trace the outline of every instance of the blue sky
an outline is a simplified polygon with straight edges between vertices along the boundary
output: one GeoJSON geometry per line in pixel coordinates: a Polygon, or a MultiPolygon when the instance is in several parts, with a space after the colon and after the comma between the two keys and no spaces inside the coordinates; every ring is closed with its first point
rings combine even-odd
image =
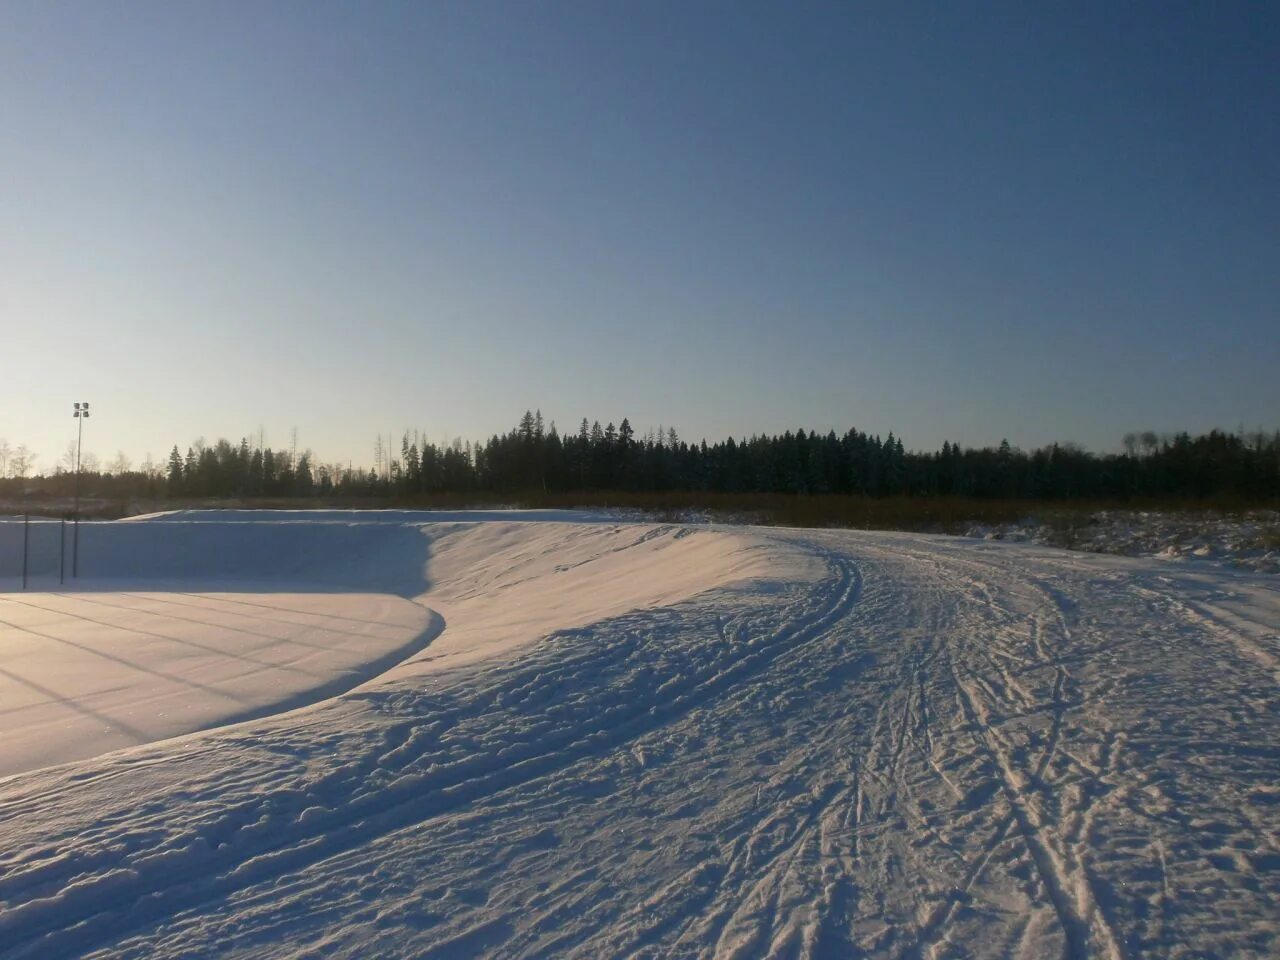
{"type": "Polygon", "coordinates": [[[101,455],[163,456],[171,444],[257,433],[286,446],[291,428],[324,460],[371,461],[374,435],[417,427],[435,440],[504,431],[530,406],[571,429],[581,416],[676,426],[687,439],[803,427],[898,432],[909,447],[1065,440],[1111,450],[1126,430],[1280,427],[1280,9],[1264,4],[1162,4],[344,3],[10,3],[0,8],[0,437],[35,448],[48,468],[74,434],[73,399],[96,404],[85,446],[101,455]]]}

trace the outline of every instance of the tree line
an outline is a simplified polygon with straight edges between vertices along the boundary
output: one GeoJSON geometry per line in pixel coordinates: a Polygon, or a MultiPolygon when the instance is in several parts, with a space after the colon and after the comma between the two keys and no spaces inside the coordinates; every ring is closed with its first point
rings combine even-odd
{"type": "MultiPolygon", "coordinates": [[[[318,462],[310,451],[279,450],[245,439],[172,448],[166,462],[110,472],[81,464],[86,495],[143,498],[283,498],[294,497],[424,499],[436,494],[500,494],[623,491],[739,493],[1045,499],[1209,498],[1227,496],[1259,501],[1280,499],[1280,433],[1128,434],[1121,454],[1096,454],[1071,444],[1053,444],[1026,452],[1004,441],[997,447],[967,448],[948,442],[933,452],[908,451],[893,432],[883,437],[852,429],[842,433],[799,430],[712,443],[683,441],[674,429],[659,428],[638,436],[627,419],[604,425],[583,419],[573,433],[562,433],[535,411],[528,411],[511,430],[475,444],[461,440],[439,446],[414,433],[404,433],[397,448],[380,436],[371,468],[318,462]]],[[[20,492],[56,495],[69,493],[71,476],[64,468],[47,476],[25,477],[29,464],[23,460],[23,474],[0,481],[8,497],[20,492]]]]}

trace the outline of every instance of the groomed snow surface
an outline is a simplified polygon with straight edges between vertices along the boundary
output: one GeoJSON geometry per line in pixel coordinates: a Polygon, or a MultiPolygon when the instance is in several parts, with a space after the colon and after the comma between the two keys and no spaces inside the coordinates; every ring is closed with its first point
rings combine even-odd
{"type": "Polygon", "coordinates": [[[7,957],[1275,957],[1280,945],[1280,581],[1255,573],[926,535],[633,524],[580,514],[246,513],[215,511],[81,525],[79,578],[58,584],[55,524],[31,525],[29,591],[17,592],[22,524],[1,524],[0,653],[0,955],[7,957]]]}

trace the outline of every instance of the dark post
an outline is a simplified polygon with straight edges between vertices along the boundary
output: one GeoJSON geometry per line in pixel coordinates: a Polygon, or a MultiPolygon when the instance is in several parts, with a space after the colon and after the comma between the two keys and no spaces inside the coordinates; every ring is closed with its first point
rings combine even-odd
{"type": "Polygon", "coordinates": [[[29,514],[24,514],[23,558],[22,589],[26,591],[28,583],[28,554],[29,532],[29,514]]]}
{"type": "Polygon", "coordinates": [[[90,412],[88,402],[75,402],[73,416],[78,420],[78,430],[76,454],[74,495],[75,511],[73,534],[73,578],[78,577],[78,540],[81,446],[82,442],[83,420],[89,418],[90,412]]]}
{"type": "Polygon", "coordinates": [[[66,518],[64,514],[60,519],[60,553],[59,580],[60,584],[65,584],[65,530],[66,518]]]}

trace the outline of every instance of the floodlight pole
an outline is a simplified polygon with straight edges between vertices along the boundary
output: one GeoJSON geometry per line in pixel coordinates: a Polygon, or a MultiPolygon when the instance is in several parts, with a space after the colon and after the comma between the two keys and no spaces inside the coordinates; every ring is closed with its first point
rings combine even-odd
{"type": "Polygon", "coordinates": [[[78,577],[78,541],[81,456],[83,421],[90,416],[89,402],[75,402],[73,416],[78,420],[78,429],[75,470],[74,493],[73,559],[72,578],[78,577]]]}

